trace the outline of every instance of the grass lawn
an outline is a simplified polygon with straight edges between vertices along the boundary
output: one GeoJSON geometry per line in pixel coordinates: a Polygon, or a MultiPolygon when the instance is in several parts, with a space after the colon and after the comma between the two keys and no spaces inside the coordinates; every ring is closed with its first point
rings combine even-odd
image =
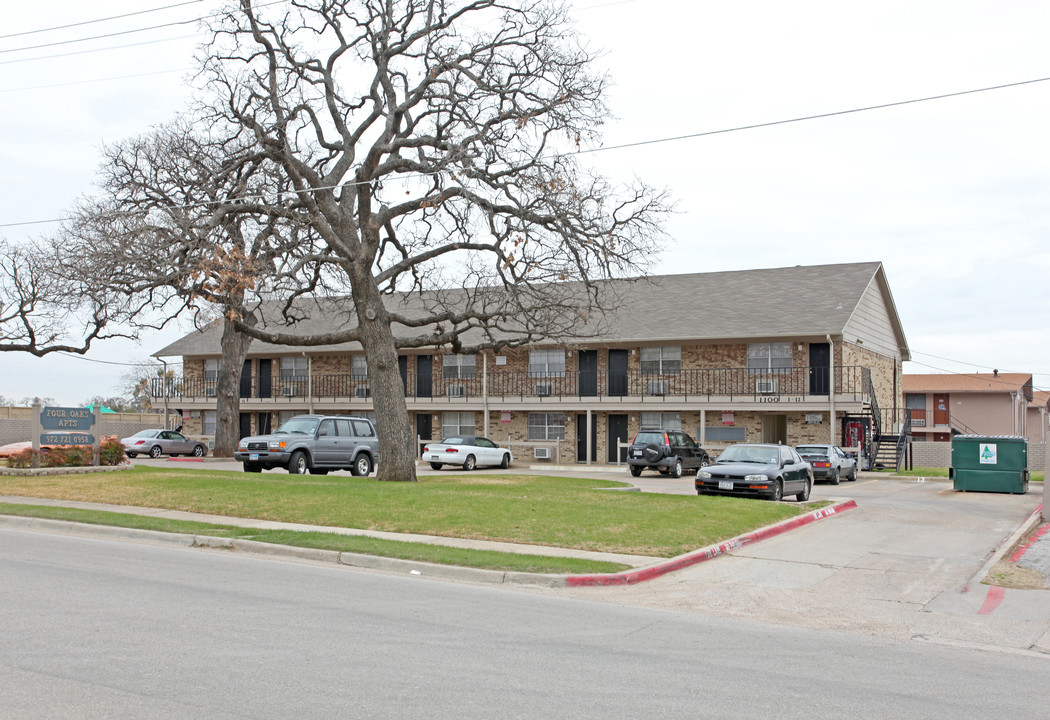
{"type": "Polygon", "coordinates": [[[373,479],[338,476],[295,476],[275,473],[249,474],[239,472],[137,467],[123,472],[54,476],[0,476],[0,494],[120,504],[319,525],[482,539],[664,557],[672,557],[808,511],[814,506],[731,498],[623,492],[601,488],[625,487],[622,483],[589,478],[566,478],[526,475],[445,474],[421,477],[416,483],[379,483],[373,479]]]}

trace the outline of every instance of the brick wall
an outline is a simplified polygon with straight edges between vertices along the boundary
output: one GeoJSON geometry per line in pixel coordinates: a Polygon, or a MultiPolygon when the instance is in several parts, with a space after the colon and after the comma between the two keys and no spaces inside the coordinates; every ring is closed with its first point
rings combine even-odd
{"type": "MultiPolygon", "coordinates": [[[[946,468],[951,466],[951,442],[914,442],[910,444],[912,449],[912,464],[916,467],[933,467],[946,468]]],[[[1030,471],[1040,472],[1044,470],[1046,459],[1046,443],[1028,443],[1028,466],[1030,471]]]]}

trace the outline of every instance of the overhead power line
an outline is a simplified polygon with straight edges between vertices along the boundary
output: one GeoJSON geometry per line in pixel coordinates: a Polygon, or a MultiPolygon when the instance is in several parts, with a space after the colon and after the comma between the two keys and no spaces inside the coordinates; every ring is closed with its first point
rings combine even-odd
{"type": "Polygon", "coordinates": [[[126,13],[107,17],[88,20],[51,27],[0,35],[0,40],[67,29],[132,17],[199,3],[208,0],[185,0],[187,1],[174,4],[126,13]]]}
{"type": "MultiPolygon", "coordinates": [[[[682,140],[754,129],[843,115],[948,98],[1021,86],[1050,81],[1050,77],[1034,79],[969,90],[889,103],[796,118],[748,125],[671,137],[577,151],[563,155],[580,155],[682,140]]],[[[13,227],[61,222],[70,218],[56,218],[50,219],[0,224],[0,228],[13,227]]],[[[327,190],[339,187],[351,187],[359,183],[348,182],[314,189],[312,190],[327,190]]]]}

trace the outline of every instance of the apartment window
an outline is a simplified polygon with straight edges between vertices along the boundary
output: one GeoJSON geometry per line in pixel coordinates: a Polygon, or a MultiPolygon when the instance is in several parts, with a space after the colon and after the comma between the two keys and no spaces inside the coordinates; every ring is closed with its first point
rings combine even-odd
{"type": "Polygon", "coordinates": [[[564,440],[565,436],[565,413],[529,413],[528,420],[528,440],[533,441],[564,440]]]}
{"type": "Polygon", "coordinates": [[[458,355],[450,354],[443,356],[443,377],[446,379],[474,379],[476,376],[476,356],[472,354],[466,355],[458,355]]]}
{"type": "Polygon", "coordinates": [[[363,379],[368,377],[368,369],[366,357],[363,355],[351,355],[351,377],[357,379],[363,379]]]}
{"type": "Polygon", "coordinates": [[[646,430],[682,431],[681,416],[681,412],[641,412],[641,429],[646,430]]]}
{"type": "MultiPolygon", "coordinates": [[[[737,443],[746,441],[746,428],[742,426],[722,426],[709,426],[705,428],[704,437],[706,443],[737,443]]],[[[699,427],[698,429],[698,438],[699,436],[699,427]]]]}
{"type": "Polygon", "coordinates": [[[216,431],[216,425],[217,411],[211,410],[207,410],[202,412],[202,419],[203,425],[202,432],[206,435],[214,435],[216,431]]]}
{"type": "Polygon", "coordinates": [[[475,413],[471,412],[444,412],[442,415],[442,437],[449,437],[475,434],[475,413]]]}
{"type": "Polygon", "coordinates": [[[308,375],[308,358],[301,356],[294,356],[292,357],[282,357],[280,363],[280,371],[281,377],[285,379],[300,378],[306,379],[308,375]]]}
{"type": "Polygon", "coordinates": [[[747,346],[747,367],[750,372],[763,372],[789,369],[793,366],[792,349],[791,342],[781,343],[752,343],[747,346]]]}
{"type": "Polygon", "coordinates": [[[681,346],[662,346],[660,347],[642,347],[641,352],[641,371],[645,374],[679,374],[681,370],[681,346]]]}
{"type": "Polygon", "coordinates": [[[535,377],[565,377],[565,349],[551,349],[549,350],[531,350],[529,356],[529,375],[535,377]]]}
{"type": "Polygon", "coordinates": [[[205,382],[217,382],[219,369],[219,358],[212,358],[210,359],[205,359],[204,364],[204,378],[205,382]]]}

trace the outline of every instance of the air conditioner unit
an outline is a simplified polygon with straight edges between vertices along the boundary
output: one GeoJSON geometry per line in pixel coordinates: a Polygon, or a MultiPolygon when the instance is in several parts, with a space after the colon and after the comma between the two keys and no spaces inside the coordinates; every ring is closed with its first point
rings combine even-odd
{"type": "Polygon", "coordinates": [[[756,380],[755,391],[758,394],[772,394],[777,392],[778,385],[776,379],[761,379],[756,380]]]}
{"type": "Polygon", "coordinates": [[[463,385],[450,385],[446,387],[446,393],[447,397],[452,398],[457,398],[465,396],[465,389],[463,385]]]}
{"type": "Polygon", "coordinates": [[[534,459],[551,459],[551,449],[547,447],[535,447],[534,450],[534,459]]]}
{"type": "Polygon", "coordinates": [[[285,385],[282,389],[283,396],[287,397],[291,397],[295,395],[295,390],[294,386],[289,385],[285,385]]]}
{"type": "Polygon", "coordinates": [[[549,384],[536,384],[534,387],[534,394],[537,396],[548,396],[552,394],[552,386],[549,384]]]}
{"type": "Polygon", "coordinates": [[[354,388],[354,396],[357,398],[366,398],[370,397],[370,387],[366,386],[354,388]]]}
{"type": "Polygon", "coordinates": [[[650,395],[654,395],[661,396],[667,393],[667,381],[649,381],[647,384],[647,393],[650,395]]]}
{"type": "Polygon", "coordinates": [[[205,388],[205,396],[210,397],[216,397],[217,393],[217,388],[213,386],[205,388]]]}

